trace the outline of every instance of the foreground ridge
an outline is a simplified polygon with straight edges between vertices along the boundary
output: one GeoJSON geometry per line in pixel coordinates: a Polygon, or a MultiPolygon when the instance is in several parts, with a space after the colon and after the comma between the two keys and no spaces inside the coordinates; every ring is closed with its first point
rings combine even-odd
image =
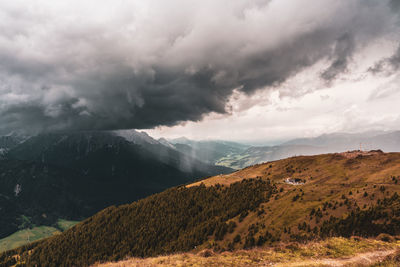
{"type": "Polygon", "coordinates": [[[295,243],[289,244],[280,244],[274,247],[259,249],[241,250],[230,252],[215,253],[209,250],[204,250],[197,253],[187,253],[170,255],[144,259],[140,258],[134,258],[117,262],[109,262],[102,264],[93,265],[93,267],[107,267],[154,266],[174,266],[178,265],[183,266],[274,266],[279,267],[312,266],[369,266],[373,265],[380,266],[386,266],[392,263],[400,264],[400,243],[397,241],[387,242],[371,239],[362,239],[357,237],[355,238],[331,238],[327,240],[318,242],[312,242],[300,245],[295,243]]]}

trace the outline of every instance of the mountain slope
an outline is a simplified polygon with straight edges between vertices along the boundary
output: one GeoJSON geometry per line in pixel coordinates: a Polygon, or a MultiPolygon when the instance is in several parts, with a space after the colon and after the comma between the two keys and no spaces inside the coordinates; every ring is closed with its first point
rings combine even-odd
{"type": "Polygon", "coordinates": [[[186,173],[173,166],[166,164],[155,157],[141,146],[129,142],[122,138],[108,133],[92,132],[88,133],[58,134],[49,134],[33,137],[8,152],[7,158],[11,159],[42,163],[75,171],[87,179],[82,179],[82,186],[88,190],[87,194],[98,191],[104,194],[102,198],[97,200],[104,205],[108,205],[127,202],[164,189],[170,186],[188,182],[193,176],[198,177],[204,174],[200,172],[186,173]],[[85,185],[85,181],[97,183],[96,187],[91,189],[85,185]]]}
{"type": "Polygon", "coordinates": [[[1,173],[0,182],[0,239],[20,229],[32,225],[52,225],[59,218],[81,220],[108,206],[128,203],[174,186],[191,182],[198,178],[226,172],[230,169],[207,165],[158,144],[139,145],[128,141],[122,137],[106,132],[83,132],[78,133],[46,134],[33,137],[23,143],[12,148],[6,155],[7,159],[0,160],[0,169],[1,173]],[[27,223],[21,218],[28,218],[27,223]]]}
{"type": "Polygon", "coordinates": [[[26,137],[20,136],[16,134],[10,134],[8,135],[0,136],[0,157],[4,156],[9,150],[15,147],[26,139],[26,137]]]}
{"type": "Polygon", "coordinates": [[[114,260],[121,259],[128,255],[149,256],[183,250],[190,250],[207,240],[209,235],[215,233],[217,239],[221,239],[234,225],[226,225],[225,221],[256,208],[262,202],[267,201],[275,189],[267,181],[255,180],[236,184],[227,189],[214,187],[208,188],[204,187],[188,188],[183,187],[171,189],[131,204],[108,208],[62,234],[37,243],[32,253],[28,259],[28,265],[49,266],[69,266],[76,265],[83,266],[101,260],[114,260]],[[74,246],[79,243],[79,247],[74,246]]]}
{"type": "Polygon", "coordinates": [[[200,250],[206,248],[211,248],[217,251],[226,249],[231,250],[269,245],[279,242],[304,241],[334,236],[348,237],[352,235],[373,236],[383,233],[394,235],[400,234],[400,153],[384,153],[380,151],[364,152],[357,151],[344,153],[294,157],[282,160],[252,166],[228,175],[220,175],[183,187],[174,188],[131,204],[106,209],[64,233],[19,250],[10,251],[7,255],[20,254],[30,267],[36,264],[49,266],[88,265],[98,261],[116,260],[129,256],[150,256],[181,251],[200,250]],[[24,250],[33,249],[29,256],[24,250]],[[72,244],[80,244],[79,248],[72,244]]]}
{"type": "Polygon", "coordinates": [[[92,214],[101,207],[94,207],[88,202],[90,194],[87,189],[85,179],[77,173],[72,171],[40,163],[33,163],[14,160],[1,160],[0,165],[0,239],[13,233],[21,228],[26,228],[36,225],[51,225],[55,223],[59,217],[66,218],[82,219],[92,214]]]}
{"type": "MultiPolygon", "coordinates": [[[[355,152],[345,153],[295,157],[253,166],[231,174],[212,177],[201,182],[208,186],[218,184],[228,185],[233,182],[240,181],[244,178],[254,177],[260,177],[274,181],[278,186],[280,193],[269,202],[264,205],[264,210],[268,215],[261,222],[278,232],[281,240],[294,240],[311,239],[316,235],[323,236],[332,234],[347,235],[355,234],[374,235],[380,231],[397,232],[400,228],[389,229],[372,226],[371,221],[361,223],[369,228],[347,224],[348,229],[338,227],[343,223],[341,216],[348,218],[357,219],[348,216],[355,211],[357,217],[361,214],[368,215],[368,219],[377,218],[383,219],[385,216],[381,214],[375,214],[376,209],[381,211],[398,209],[395,203],[400,200],[396,197],[382,206],[384,198],[392,197],[394,193],[399,193],[400,189],[398,185],[400,177],[400,153],[364,152],[355,152]],[[288,177],[292,181],[299,181],[298,186],[285,182],[288,177]],[[332,220],[332,225],[328,222],[332,218],[337,218],[332,220]]],[[[386,216],[386,223],[398,225],[398,220],[388,221],[386,216]]],[[[248,223],[260,222],[256,215],[248,223]]]]}
{"type": "MultiPolygon", "coordinates": [[[[133,171],[140,174],[142,169],[146,169],[141,164],[152,161],[168,165],[180,171],[185,172],[188,180],[194,177],[197,178],[211,175],[217,173],[230,172],[229,168],[210,165],[193,158],[187,156],[163,145],[147,135],[133,131],[129,131],[129,136],[126,132],[122,136],[109,132],[86,132],[42,134],[31,138],[11,150],[7,154],[7,158],[39,162],[43,162],[60,166],[82,170],[87,174],[94,171],[98,177],[107,177],[126,174],[119,173],[116,165],[123,164],[119,170],[128,174],[133,171]]],[[[169,172],[161,172],[167,175],[169,172]]]]}

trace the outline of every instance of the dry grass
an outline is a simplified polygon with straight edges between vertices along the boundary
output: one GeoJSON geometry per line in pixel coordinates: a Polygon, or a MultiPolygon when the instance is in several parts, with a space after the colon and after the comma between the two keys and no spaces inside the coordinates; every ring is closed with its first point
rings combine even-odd
{"type": "Polygon", "coordinates": [[[115,267],[142,266],[273,266],[340,266],[348,264],[363,264],[367,259],[369,263],[373,263],[377,260],[381,260],[386,256],[394,253],[396,249],[400,248],[400,242],[385,242],[372,239],[350,238],[351,239],[339,238],[333,238],[319,242],[312,242],[300,245],[295,243],[287,244],[280,244],[274,247],[260,248],[248,250],[241,250],[230,252],[215,253],[209,250],[205,250],[195,253],[184,253],[145,259],[137,258],[132,258],[127,260],[114,263],[106,263],[94,266],[102,267],[106,266],[115,267]]]}
{"type": "MultiPolygon", "coordinates": [[[[392,179],[392,175],[400,179],[400,153],[358,152],[330,154],[311,156],[300,156],[256,165],[225,175],[218,175],[187,186],[196,186],[202,183],[207,186],[218,184],[228,185],[246,178],[255,178],[270,179],[276,183],[280,192],[277,198],[273,197],[270,201],[262,204],[265,214],[258,216],[253,212],[241,222],[234,220],[238,225],[234,232],[226,238],[221,244],[224,248],[238,234],[242,235],[251,224],[257,223],[266,225],[270,232],[282,232],[284,227],[291,227],[295,232],[299,223],[307,222],[313,228],[317,223],[314,217],[311,221],[309,215],[311,210],[321,208],[325,202],[343,202],[342,195],[346,196],[351,203],[357,203],[362,210],[376,204],[377,199],[382,199],[396,192],[400,194],[400,188],[392,179]],[[291,185],[284,183],[284,179],[289,177],[306,180],[305,185],[291,185]],[[302,195],[297,201],[293,202],[293,196],[302,195]],[[384,193],[378,189],[382,186],[386,187],[384,193]],[[368,197],[364,197],[364,192],[368,192],[368,197]],[[291,173],[288,168],[295,171],[291,173]]],[[[331,216],[338,217],[346,216],[350,211],[345,205],[338,206],[334,209],[327,209],[323,214],[322,221],[327,219],[331,216]]],[[[283,241],[289,241],[289,235],[282,234],[283,241]]],[[[236,248],[240,247],[239,243],[236,248]]]]}
{"type": "Polygon", "coordinates": [[[308,184],[313,184],[323,181],[332,184],[337,184],[345,181],[353,183],[358,183],[363,181],[385,183],[389,182],[388,176],[393,175],[399,175],[400,165],[400,153],[355,152],[346,152],[342,153],[327,154],[312,156],[298,156],[276,161],[263,163],[248,167],[230,174],[220,175],[214,176],[198,182],[188,185],[188,187],[200,185],[203,182],[207,187],[218,183],[228,185],[246,178],[253,178],[257,177],[268,178],[277,182],[283,182],[283,179],[289,177],[307,179],[308,184]],[[286,166],[291,166],[297,171],[293,174],[289,174],[286,170],[286,166]],[[310,176],[314,180],[309,180],[310,176]]]}

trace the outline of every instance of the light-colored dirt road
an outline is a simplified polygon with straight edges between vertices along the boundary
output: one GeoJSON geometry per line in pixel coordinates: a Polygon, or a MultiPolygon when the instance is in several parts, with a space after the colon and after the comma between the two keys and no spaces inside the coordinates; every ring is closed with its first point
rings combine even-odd
{"type": "Polygon", "coordinates": [[[321,259],[307,260],[299,262],[281,263],[276,264],[271,266],[282,267],[290,267],[313,266],[330,266],[334,267],[349,266],[368,266],[374,263],[376,263],[382,260],[387,256],[393,254],[396,250],[385,250],[381,251],[375,251],[366,253],[358,254],[354,256],[346,258],[332,259],[321,259]]]}

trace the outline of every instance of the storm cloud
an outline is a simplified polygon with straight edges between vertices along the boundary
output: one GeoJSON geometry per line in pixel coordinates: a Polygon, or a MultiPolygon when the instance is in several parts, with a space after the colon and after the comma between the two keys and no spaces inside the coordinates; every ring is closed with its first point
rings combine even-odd
{"type": "Polygon", "coordinates": [[[400,68],[400,44],[398,48],[399,49],[397,49],[395,54],[391,57],[388,60],[390,64],[391,64],[393,68],[397,70],[398,69],[400,68]]]}
{"type": "Polygon", "coordinates": [[[389,57],[388,57],[381,59],[368,69],[368,71],[374,74],[380,74],[391,75],[399,70],[400,66],[400,45],[399,45],[396,51],[389,57]]]}
{"type": "Polygon", "coordinates": [[[331,64],[321,75],[322,78],[329,82],[333,80],[340,74],[346,71],[349,60],[350,60],[354,50],[354,41],[352,38],[354,37],[347,33],[338,39],[335,45],[333,56],[333,59],[331,64]]]}
{"type": "Polygon", "coordinates": [[[163,125],[170,126],[185,121],[197,121],[210,112],[227,113],[227,101],[235,90],[251,95],[262,90],[279,90],[279,85],[297,73],[321,61],[328,61],[328,67],[320,73],[322,79],[331,82],[347,70],[354,53],[365,46],[382,38],[397,28],[396,14],[393,10],[397,2],[393,1],[336,0],[322,1],[318,0],[218,1],[173,1],[68,1],[64,3],[37,1],[33,2],[9,1],[0,3],[0,133],[18,130],[33,132],[61,130],[107,130],[137,128],[150,128],[163,125]]]}

